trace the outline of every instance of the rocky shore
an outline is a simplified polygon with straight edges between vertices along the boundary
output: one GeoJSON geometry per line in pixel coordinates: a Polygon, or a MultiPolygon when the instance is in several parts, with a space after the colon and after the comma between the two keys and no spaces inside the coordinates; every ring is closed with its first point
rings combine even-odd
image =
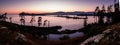
{"type": "Polygon", "coordinates": [[[80,44],[81,45],[120,45],[120,22],[119,24],[115,24],[111,26],[108,26],[107,29],[100,34],[98,34],[94,36],[92,36],[90,37],[80,44]]]}

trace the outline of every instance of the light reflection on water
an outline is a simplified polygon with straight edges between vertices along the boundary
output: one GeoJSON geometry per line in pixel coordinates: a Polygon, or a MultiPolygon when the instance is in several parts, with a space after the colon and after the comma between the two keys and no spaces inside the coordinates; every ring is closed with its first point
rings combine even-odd
{"type": "MultiPolygon", "coordinates": [[[[44,26],[43,25],[44,20],[46,20],[50,21],[50,26],[62,26],[62,29],[60,30],[70,29],[71,30],[78,29],[84,27],[83,23],[84,25],[84,19],[69,19],[60,17],[48,16],[41,16],[42,18],[42,23],[41,27],[46,27],[49,26],[47,24],[44,26]]],[[[20,23],[20,19],[19,15],[7,15],[8,17],[12,17],[12,21],[13,23],[22,24],[20,23]]],[[[93,16],[88,16],[87,23],[87,24],[92,23],[94,23],[95,22],[93,16]]],[[[28,25],[31,25],[30,20],[31,20],[31,16],[26,16],[25,19],[26,23],[24,24],[28,25]]],[[[39,16],[35,16],[35,23],[34,21],[33,26],[38,26],[38,25],[37,21],[39,16]]],[[[82,16],[81,15],[81,17],[82,17],[82,16]]],[[[9,20],[8,19],[8,21],[9,21],[9,20]]]]}
{"type": "MultiPolygon", "coordinates": [[[[69,19],[60,17],[50,16],[41,16],[42,18],[42,22],[44,22],[44,20],[46,20],[50,21],[50,26],[62,26],[62,29],[59,30],[62,31],[66,29],[75,30],[75,29],[79,29],[83,27],[84,27],[84,21],[86,20],[82,19],[69,19]]],[[[65,35],[67,34],[61,34],[57,35],[59,34],[49,34],[48,37],[49,35],[48,39],[51,40],[59,40],[59,38],[64,36],[65,35]]],[[[20,19],[19,15],[7,15],[8,18],[11,17],[12,17],[12,22],[18,24],[22,24],[20,23],[20,19]]],[[[80,37],[78,36],[82,36],[85,34],[82,32],[75,32],[77,33],[68,34],[67,35],[71,38],[80,37]]],[[[87,23],[88,24],[96,22],[97,21],[95,21],[93,16],[88,16],[87,23]]],[[[31,16],[25,16],[26,25],[31,25],[31,23],[29,23],[31,19],[31,16]]],[[[39,16],[35,16],[35,23],[34,21],[33,26],[38,26],[38,25],[37,21],[39,16]]],[[[47,27],[47,25],[45,26],[41,25],[41,27],[47,27]]],[[[83,16],[78,16],[81,17],[85,17],[83,16]]],[[[10,20],[6,20],[8,21],[10,20]]],[[[42,24],[43,24],[44,23],[42,23],[42,24]]]]}
{"type": "Polygon", "coordinates": [[[70,37],[70,39],[82,36],[85,34],[81,32],[75,32],[77,33],[67,34],[60,34],[62,35],[58,34],[49,34],[49,38],[47,39],[52,40],[58,40],[65,35],[66,35],[70,37]]]}

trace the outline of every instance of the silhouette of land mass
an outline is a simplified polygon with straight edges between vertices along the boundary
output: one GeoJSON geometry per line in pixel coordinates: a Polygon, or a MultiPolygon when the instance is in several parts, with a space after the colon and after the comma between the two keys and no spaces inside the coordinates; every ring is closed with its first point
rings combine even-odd
{"type": "Polygon", "coordinates": [[[44,13],[36,14],[24,12],[22,12],[18,15],[74,15],[83,16],[87,15],[88,16],[93,16],[94,14],[94,12],[60,12],[48,13],[44,13]]]}

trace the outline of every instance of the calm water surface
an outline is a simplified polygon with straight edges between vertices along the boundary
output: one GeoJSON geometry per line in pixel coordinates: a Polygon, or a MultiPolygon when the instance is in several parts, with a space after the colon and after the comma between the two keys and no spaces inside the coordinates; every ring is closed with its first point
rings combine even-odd
{"type": "MultiPolygon", "coordinates": [[[[71,30],[78,29],[84,27],[84,24],[85,20],[83,19],[69,19],[60,17],[50,16],[35,16],[35,23],[34,21],[33,26],[38,26],[38,22],[36,21],[38,21],[38,17],[42,17],[42,23],[41,27],[47,27],[48,25],[47,23],[45,26],[43,24],[45,19],[46,20],[50,21],[50,24],[49,25],[52,26],[62,26],[62,29],[60,30],[70,29],[71,30]]],[[[20,19],[19,15],[7,15],[7,17],[12,17],[12,22],[18,24],[22,24],[20,23],[20,19]]],[[[25,16],[26,25],[32,26],[31,25],[33,24],[30,23],[31,17],[32,16],[25,16]]],[[[88,24],[96,22],[95,21],[93,17],[94,16],[88,16],[87,23],[88,24]]],[[[81,17],[86,17],[84,16],[78,16],[81,17]]],[[[9,21],[8,19],[7,21],[9,21]]]]}
{"type": "MultiPolygon", "coordinates": [[[[55,15],[51,15],[53,16],[35,16],[35,23],[34,21],[33,26],[38,26],[37,19],[38,21],[38,17],[42,17],[42,23],[41,27],[47,27],[48,27],[48,24],[47,24],[44,26],[43,24],[44,20],[46,20],[50,21],[50,22],[49,26],[62,26],[62,29],[58,30],[60,31],[64,31],[62,30],[68,29],[72,30],[79,29],[83,27],[84,27],[85,19],[70,19],[59,17],[55,17],[55,15]]],[[[63,35],[67,35],[71,38],[80,37],[78,36],[82,36],[85,34],[82,32],[75,32],[77,33],[69,34],[58,34],[60,35],[56,34],[49,34],[49,35],[48,39],[51,40],[59,40],[59,38],[65,36],[63,35]]],[[[21,24],[20,21],[21,16],[20,18],[19,15],[7,15],[8,18],[11,17],[12,17],[12,23],[21,24]]],[[[93,16],[88,16],[88,19],[86,21],[87,24],[93,23],[96,22],[96,21],[93,16]]],[[[27,25],[31,26],[30,19],[31,21],[31,16],[25,16],[26,25],[27,25]]],[[[84,16],[77,16],[80,17],[86,17],[84,16]]],[[[9,18],[7,21],[9,22],[10,21],[9,18]]],[[[70,14],[70,16],[71,16],[71,15],[70,14]]]]}

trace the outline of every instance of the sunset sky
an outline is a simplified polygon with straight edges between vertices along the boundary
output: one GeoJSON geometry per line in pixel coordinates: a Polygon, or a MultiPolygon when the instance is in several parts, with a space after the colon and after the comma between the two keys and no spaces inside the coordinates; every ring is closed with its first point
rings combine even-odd
{"type": "Polygon", "coordinates": [[[17,14],[21,12],[37,13],[54,12],[61,11],[67,12],[80,11],[88,12],[93,11],[94,11],[94,10],[96,7],[97,6],[103,7],[101,6],[104,4],[106,8],[108,5],[114,4],[114,0],[0,0],[0,13],[8,12],[10,14],[17,14]]]}

